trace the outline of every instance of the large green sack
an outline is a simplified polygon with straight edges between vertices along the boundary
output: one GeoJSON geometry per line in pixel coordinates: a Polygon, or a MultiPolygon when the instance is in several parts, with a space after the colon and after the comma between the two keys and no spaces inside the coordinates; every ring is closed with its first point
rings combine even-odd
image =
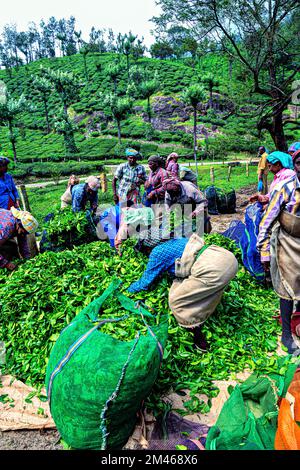
{"type": "Polygon", "coordinates": [[[285,396],[288,387],[298,366],[290,361],[290,355],[282,358],[278,359],[278,373],[273,373],[269,375],[264,375],[258,376],[255,372],[242,384],[235,387],[227,401],[224,404],[216,423],[209,431],[206,442],[206,450],[273,450],[277,426],[278,408],[277,404],[279,397],[285,396]]]}
{"type": "Polygon", "coordinates": [[[76,449],[112,449],[121,448],[127,441],[135,426],[137,413],[143,400],[148,396],[157,377],[163,354],[163,349],[167,340],[168,322],[167,316],[163,316],[158,326],[151,328],[147,326],[148,335],[137,335],[133,341],[123,342],[106,334],[101,333],[100,327],[110,319],[101,319],[95,325],[102,304],[111,296],[116,296],[121,305],[132,314],[142,315],[143,320],[152,315],[142,307],[137,308],[133,301],[117,291],[121,281],[115,280],[104,293],[81,312],[68,327],[63,330],[52,350],[47,368],[46,379],[47,392],[52,416],[61,436],[68,445],[76,449]]]}

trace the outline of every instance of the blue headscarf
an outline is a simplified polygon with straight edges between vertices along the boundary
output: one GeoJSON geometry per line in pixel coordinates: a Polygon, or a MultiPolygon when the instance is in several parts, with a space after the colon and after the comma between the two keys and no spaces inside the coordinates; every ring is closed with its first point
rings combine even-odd
{"type": "Polygon", "coordinates": [[[292,143],[288,149],[288,152],[293,152],[293,153],[300,149],[300,142],[294,142],[293,145],[292,143]]]}
{"type": "Polygon", "coordinates": [[[293,170],[294,169],[292,157],[288,154],[280,151],[274,151],[276,152],[272,152],[267,158],[267,161],[272,164],[277,164],[275,163],[279,162],[282,164],[283,168],[291,169],[293,170]]]}
{"type": "Polygon", "coordinates": [[[125,151],[125,155],[128,157],[129,156],[133,156],[138,157],[139,153],[137,150],[131,148],[127,148],[125,151]]]}

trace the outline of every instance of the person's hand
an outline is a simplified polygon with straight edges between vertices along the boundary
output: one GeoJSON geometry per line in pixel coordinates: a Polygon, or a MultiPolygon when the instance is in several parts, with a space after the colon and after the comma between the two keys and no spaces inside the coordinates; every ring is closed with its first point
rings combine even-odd
{"type": "Polygon", "coordinates": [[[16,269],[16,265],[13,263],[10,262],[6,264],[5,267],[7,269],[10,271],[14,271],[12,270],[16,269]]]}
{"type": "Polygon", "coordinates": [[[268,273],[270,270],[270,261],[264,261],[263,263],[262,261],[263,268],[265,273],[268,273]]]}
{"type": "Polygon", "coordinates": [[[147,196],[147,200],[151,200],[155,195],[155,192],[151,191],[153,192],[150,192],[147,196]]]}
{"type": "Polygon", "coordinates": [[[113,200],[115,204],[118,204],[119,202],[119,198],[117,194],[114,194],[113,196],[113,200]]]}
{"type": "Polygon", "coordinates": [[[261,180],[259,180],[257,187],[257,191],[260,192],[263,190],[263,181],[261,180]]]}
{"type": "Polygon", "coordinates": [[[194,212],[190,213],[189,217],[192,218],[198,217],[197,216],[197,215],[196,211],[192,211],[194,212]]]}
{"type": "Polygon", "coordinates": [[[20,201],[17,199],[14,204],[14,205],[16,208],[20,208],[20,201]]]}
{"type": "Polygon", "coordinates": [[[255,194],[249,198],[249,201],[252,203],[257,202],[259,200],[259,196],[257,193],[255,194]]]}
{"type": "Polygon", "coordinates": [[[147,189],[149,188],[149,183],[147,180],[144,184],[144,188],[147,189]]]}

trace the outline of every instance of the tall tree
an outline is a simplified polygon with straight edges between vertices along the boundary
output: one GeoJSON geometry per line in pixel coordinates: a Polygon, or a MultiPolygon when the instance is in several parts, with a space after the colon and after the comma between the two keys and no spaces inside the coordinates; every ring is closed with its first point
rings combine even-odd
{"type": "Polygon", "coordinates": [[[32,76],[31,78],[32,80],[32,84],[34,88],[38,93],[42,101],[44,106],[45,116],[47,128],[47,133],[49,134],[51,130],[50,127],[49,117],[48,104],[49,98],[51,94],[52,89],[53,89],[52,85],[50,81],[43,77],[36,76],[32,76]]]}
{"type": "Polygon", "coordinates": [[[152,116],[150,100],[151,96],[157,92],[159,88],[160,84],[157,76],[156,76],[151,80],[149,80],[141,82],[138,86],[138,90],[140,98],[147,100],[147,103],[146,110],[148,117],[150,125],[152,116]]]}
{"type": "Polygon", "coordinates": [[[128,82],[129,82],[130,60],[130,54],[131,56],[133,50],[134,44],[137,38],[137,36],[133,35],[131,31],[127,34],[123,35],[119,33],[118,37],[117,38],[117,48],[118,52],[124,55],[126,59],[128,82]]]}
{"type": "Polygon", "coordinates": [[[13,98],[7,91],[5,100],[0,100],[0,123],[4,125],[8,128],[8,133],[9,139],[11,143],[14,157],[14,163],[17,164],[17,150],[16,146],[17,138],[17,124],[20,124],[19,117],[21,114],[30,109],[30,107],[23,94],[18,98],[13,98]]]}
{"type": "Polygon", "coordinates": [[[121,76],[123,72],[123,68],[121,65],[121,64],[114,62],[110,62],[105,69],[105,73],[113,83],[114,89],[114,94],[118,93],[117,92],[117,85],[118,81],[121,76]]]}
{"type": "Polygon", "coordinates": [[[215,77],[212,73],[208,73],[201,78],[202,83],[206,86],[209,92],[210,97],[209,100],[209,107],[212,108],[213,108],[213,92],[214,88],[219,86],[220,82],[215,77]]]}
{"type": "Polygon", "coordinates": [[[61,100],[62,106],[61,118],[58,119],[58,126],[64,136],[66,149],[67,148],[70,153],[76,153],[78,150],[74,144],[75,143],[74,132],[74,127],[68,113],[68,107],[79,99],[80,95],[80,90],[83,85],[73,72],[66,72],[59,70],[48,69],[41,67],[41,71],[43,75],[53,85],[61,100]]]}
{"type": "Polygon", "coordinates": [[[300,0],[212,0],[208,2],[204,0],[157,0],[162,10],[162,15],[153,19],[158,29],[162,31],[171,24],[189,27],[193,36],[199,40],[205,37],[213,40],[217,38],[224,51],[242,65],[251,79],[251,92],[253,96],[253,101],[257,102],[257,126],[259,130],[268,130],[276,146],[280,150],[287,151],[287,145],[284,130],[283,114],[291,100],[292,94],[291,85],[300,69],[299,62],[299,34],[290,34],[289,29],[285,27],[289,22],[292,16],[298,14],[300,9],[300,0]],[[284,52],[290,56],[286,75],[282,77],[280,58],[284,52]]]}
{"type": "Polygon", "coordinates": [[[150,53],[153,58],[164,59],[170,59],[174,57],[175,57],[175,52],[173,48],[169,43],[167,40],[157,40],[154,44],[150,46],[150,53]]]}
{"type": "Polygon", "coordinates": [[[84,43],[82,47],[80,49],[80,51],[79,51],[83,58],[84,66],[84,71],[86,80],[89,81],[89,76],[87,64],[87,57],[90,52],[90,45],[85,43],[84,43]]]}
{"type": "Polygon", "coordinates": [[[103,106],[108,109],[108,113],[112,116],[116,123],[117,127],[119,144],[121,144],[121,122],[125,119],[132,109],[133,104],[130,98],[124,97],[119,97],[114,94],[109,94],[105,95],[100,93],[100,96],[103,106]]]}
{"type": "Polygon", "coordinates": [[[64,142],[65,146],[66,154],[73,154],[78,152],[78,149],[76,145],[75,138],[74,134],[75,134],[76,127],[74,123],[69,116],[64,114],[65,113],[60,113],[55,120],[55,127],[56,131],[64,137],[64,142]]]}
{"type": "Polygon", "coordinates": [[[182,98],[185,102],[193,107],[193,122],[194,120],[193,126],[194,148],[194,157],[196,168],[196,173],[198,177],[197,154],[197,111],[198,105],[206,100],[206,92],[203,86],[198,84],[194,84],[187,88],[183,94],[182,98]]]}

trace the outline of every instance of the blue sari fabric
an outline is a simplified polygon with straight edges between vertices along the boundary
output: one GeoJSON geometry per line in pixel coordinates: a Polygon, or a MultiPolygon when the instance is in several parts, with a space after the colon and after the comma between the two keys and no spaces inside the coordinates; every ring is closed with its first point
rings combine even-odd
{"type": "Polygon", "coordinates": [[[228,229],[222,234],[225,236],[233,240],[241,250],[242,254],[242,260],[245,267],[249,272],[253,276],[259,281],[264,281],[264,270],[256,247],[259,230],[259,226],[264,213],[261,204],[257,202],[257,203],[249,205],[246,210],[245,217],[245,223],[238,220],[233,221],[228,229]]]}
{"type": "Polygon", "coordinates": [[[114,247],[114,240],[117,233],[119,229],[121,215],[121,211],[119,205],[115,205],[106,210],[101,214],[100,218],[100,222],[105,233],[107,233],[111,247],[114,247]]]}

